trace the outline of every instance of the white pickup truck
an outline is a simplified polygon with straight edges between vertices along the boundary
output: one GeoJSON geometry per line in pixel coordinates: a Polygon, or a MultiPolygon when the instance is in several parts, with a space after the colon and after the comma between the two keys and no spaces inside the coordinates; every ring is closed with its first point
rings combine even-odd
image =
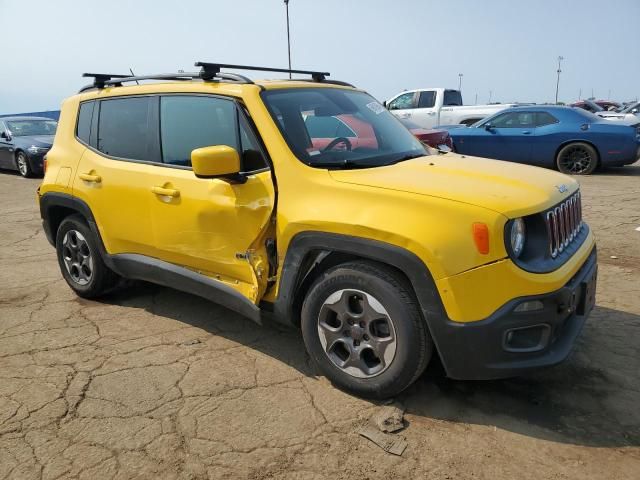
{"type": "Polygon", "coordinates": [[[408,119],[423,128],[428,129],[443,125],[465,124],[469,125],[508,107],[514,106],[517,104],[500,104],[463,106],[461,92],[457,90],[441,88],[428,88],[405,91],[393,97],[384,103],[388,110],[397,117],[403,119],[408,119]]]}

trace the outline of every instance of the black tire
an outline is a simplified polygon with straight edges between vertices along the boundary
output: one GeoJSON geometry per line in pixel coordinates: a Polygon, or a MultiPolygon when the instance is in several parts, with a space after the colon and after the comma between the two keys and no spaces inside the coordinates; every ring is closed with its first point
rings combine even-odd
{"type": "Polygon", "coordinates": [[[596,149],[592,146],[586,143],[580,142],[573,142],[566,145],[560,149],[556,157],[556,166],[561,173],[572,175],[588,175],[594,172],[598,165],[599,158],[596,149]]]}
{"type": "Polygon", "coordinates": [[[57,231],[56,238],[56,251],[61,272],[67,283],[78,296],[89,299],[99,297],[111,289],[118,283],[119,277],[103,263],[97,239],[81,215],[71,215],[62,221],[57,231]],[[77,248],[73,247],[74,237],[77,248]]]}
{"type": "Polygon", "coordinates": [[[25,152],[21,151],[17,151],[15,155],[15,164],[18,171],[24,178],[31,178],[35,176],[30,164],[28,157],[25,152]]]}
{"type": "Polygon", "coordinates": [[[433,343],[410,288],[401,276],[391,269],[373,262],[359,261],[339,265],[323,272],[310,288],[302,306],[301,319],[302,334],[308,353],[321,372],[335,385],[342,389],[363,397],[383,399],[397,395],[412,384],[423,372],[430,360],[433,350],[433,343]],[[389,345],[382,352],[386,357],[390,342],[394,341],[394,356],[388,361],[378,358],[372,345],[376,345],[374,338],[380,338],[389,345]],[[388,315],[366,322],[358,321],[358,314],[365,318],[372,303],[378,309],[382,308],[388,315]],[[347,362],[353,360],[365,368],[361,369],[350,366],[338,366],[348,349],[347,362]],[[333,309],[348,308],[341,320],[333,309]],[[328,340],[325,332],[329,333],[326,324],[337,329],[328,340]],[[328,346],[330,342],[338,347],[324,349],[323,343],[328,346]],[[360,313],[352,316],[352,304],[360,313]],[[352,327],[347,324],[353,319],[357,320],[352,327]],[[354,356],[352,348],[361,350],[354,356]],[[374,329],[383,332],[374,334],[374,329]]]}

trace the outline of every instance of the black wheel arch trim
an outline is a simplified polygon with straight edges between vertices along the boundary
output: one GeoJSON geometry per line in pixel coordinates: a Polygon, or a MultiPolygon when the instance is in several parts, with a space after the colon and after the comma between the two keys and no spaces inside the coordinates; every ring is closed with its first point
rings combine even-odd
{"type": "Polygon", "coordinates": [[[93,214],[89,206],[83,201],[68,194],[56,192],[48,192],[41,195],[39,202],[44,231],[49,242],[55,247],[55,241],[56,233],[51,221],[51,213],[53,208],[62,207],[80,214],[85,218],[90,228],[98,241],[99,254],[108,267],[121,276],[130,279],[147,281],[197,295],[212,301],[241,314],[256,322],[261,324],[261,315],[259,307],[234,289],[216,280],[191,270],[158,259],[137,254],[110,254],[106,251],[93,214]]]}
{"type": "Polygon", "coordinates": [[[428,268],[418,256],[409,250],[387,243],[375,240],[338,234],[312,231],[298,233],[289,244],[281,272],[278,295],[273,305],[273,313],[278,320],[291,325],[298,325],[295,309],[296,293],[304,278],[309,272],[304,267],[309,255],[314,256],[314,252],[341,253],[379,262],[401,271],[407,278],[416,296],[424,318],[438,348],[438,340],[434,335],[433,323],[447,319],[445,310],[440,298],[435,282],[428,268]]]}

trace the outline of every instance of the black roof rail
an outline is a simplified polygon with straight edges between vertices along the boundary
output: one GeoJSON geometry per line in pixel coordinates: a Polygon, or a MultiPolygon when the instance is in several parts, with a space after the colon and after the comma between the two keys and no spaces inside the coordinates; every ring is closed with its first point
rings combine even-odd
{"type": "Polygon", "coordinates": [[[325,72],[301,70],[297,70],[278,68],[229,64],[224,64],[204,62],[196,62],[195,65],[201,67],[201,78],[208,79],[212,78],[220,73],[220,68],[226,68],[240,70],[263,71],[285,73],[310,75],[314,81],[319,82],[325,81],[326,77],[330,76],[330,72],[325,72]]]}
{"type": "Polygon", "coordinates": [[[213,63],[203,62],[196,62],[194,66],[201,67],[200,72],[185,72],[145,75],[139,76],[131,75],[96,73],[83,73],[82,77],[94,78],[93,84],[80,88],[79,93],[96,88],[101,90],[107,86],[121,86],[126,82],[137,82],[141,80],[164,80],[185,81],[197,79],[208,81],[218,80],[246,84],[254,84],[252,80],[245,76],[234,73],[219,71],[223,68],[258,71],[276,72],[311,75],[312,81],[354,87],[350,84],[336,80],[329,80],[325,78],[331,74],[327,72],[300,70],[253,66],[213,63]]]}

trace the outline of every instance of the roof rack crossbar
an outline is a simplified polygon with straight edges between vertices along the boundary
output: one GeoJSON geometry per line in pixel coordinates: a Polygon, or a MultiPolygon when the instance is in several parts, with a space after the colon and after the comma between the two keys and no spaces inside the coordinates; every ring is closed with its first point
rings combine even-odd
{"type": "Polygon", "coordinates": [[[202,68],[200,75],[202,79],[210,79],[220,74],[220,69],[225,68],[243,70],[274,72],[297,74],[311,75],[312,79],[317,82],[321,82],[325,80],[327,76],[331,76],[329,72],[324,72],[303,70],[299,70],[265,67],[228,64],[224,64],[204,62],[196,62],[195,66],[202,68]]]}
{"type": "Polygon", "coordinates": [[[114,78],[124,78],[132,76],[130,75],[114,74],[92,73],[83,73],[81,77],[88,78],[93,78],[94,80],[93,86],[97,88],[104,88],[105,82],[106,82],[114,78]]]}

